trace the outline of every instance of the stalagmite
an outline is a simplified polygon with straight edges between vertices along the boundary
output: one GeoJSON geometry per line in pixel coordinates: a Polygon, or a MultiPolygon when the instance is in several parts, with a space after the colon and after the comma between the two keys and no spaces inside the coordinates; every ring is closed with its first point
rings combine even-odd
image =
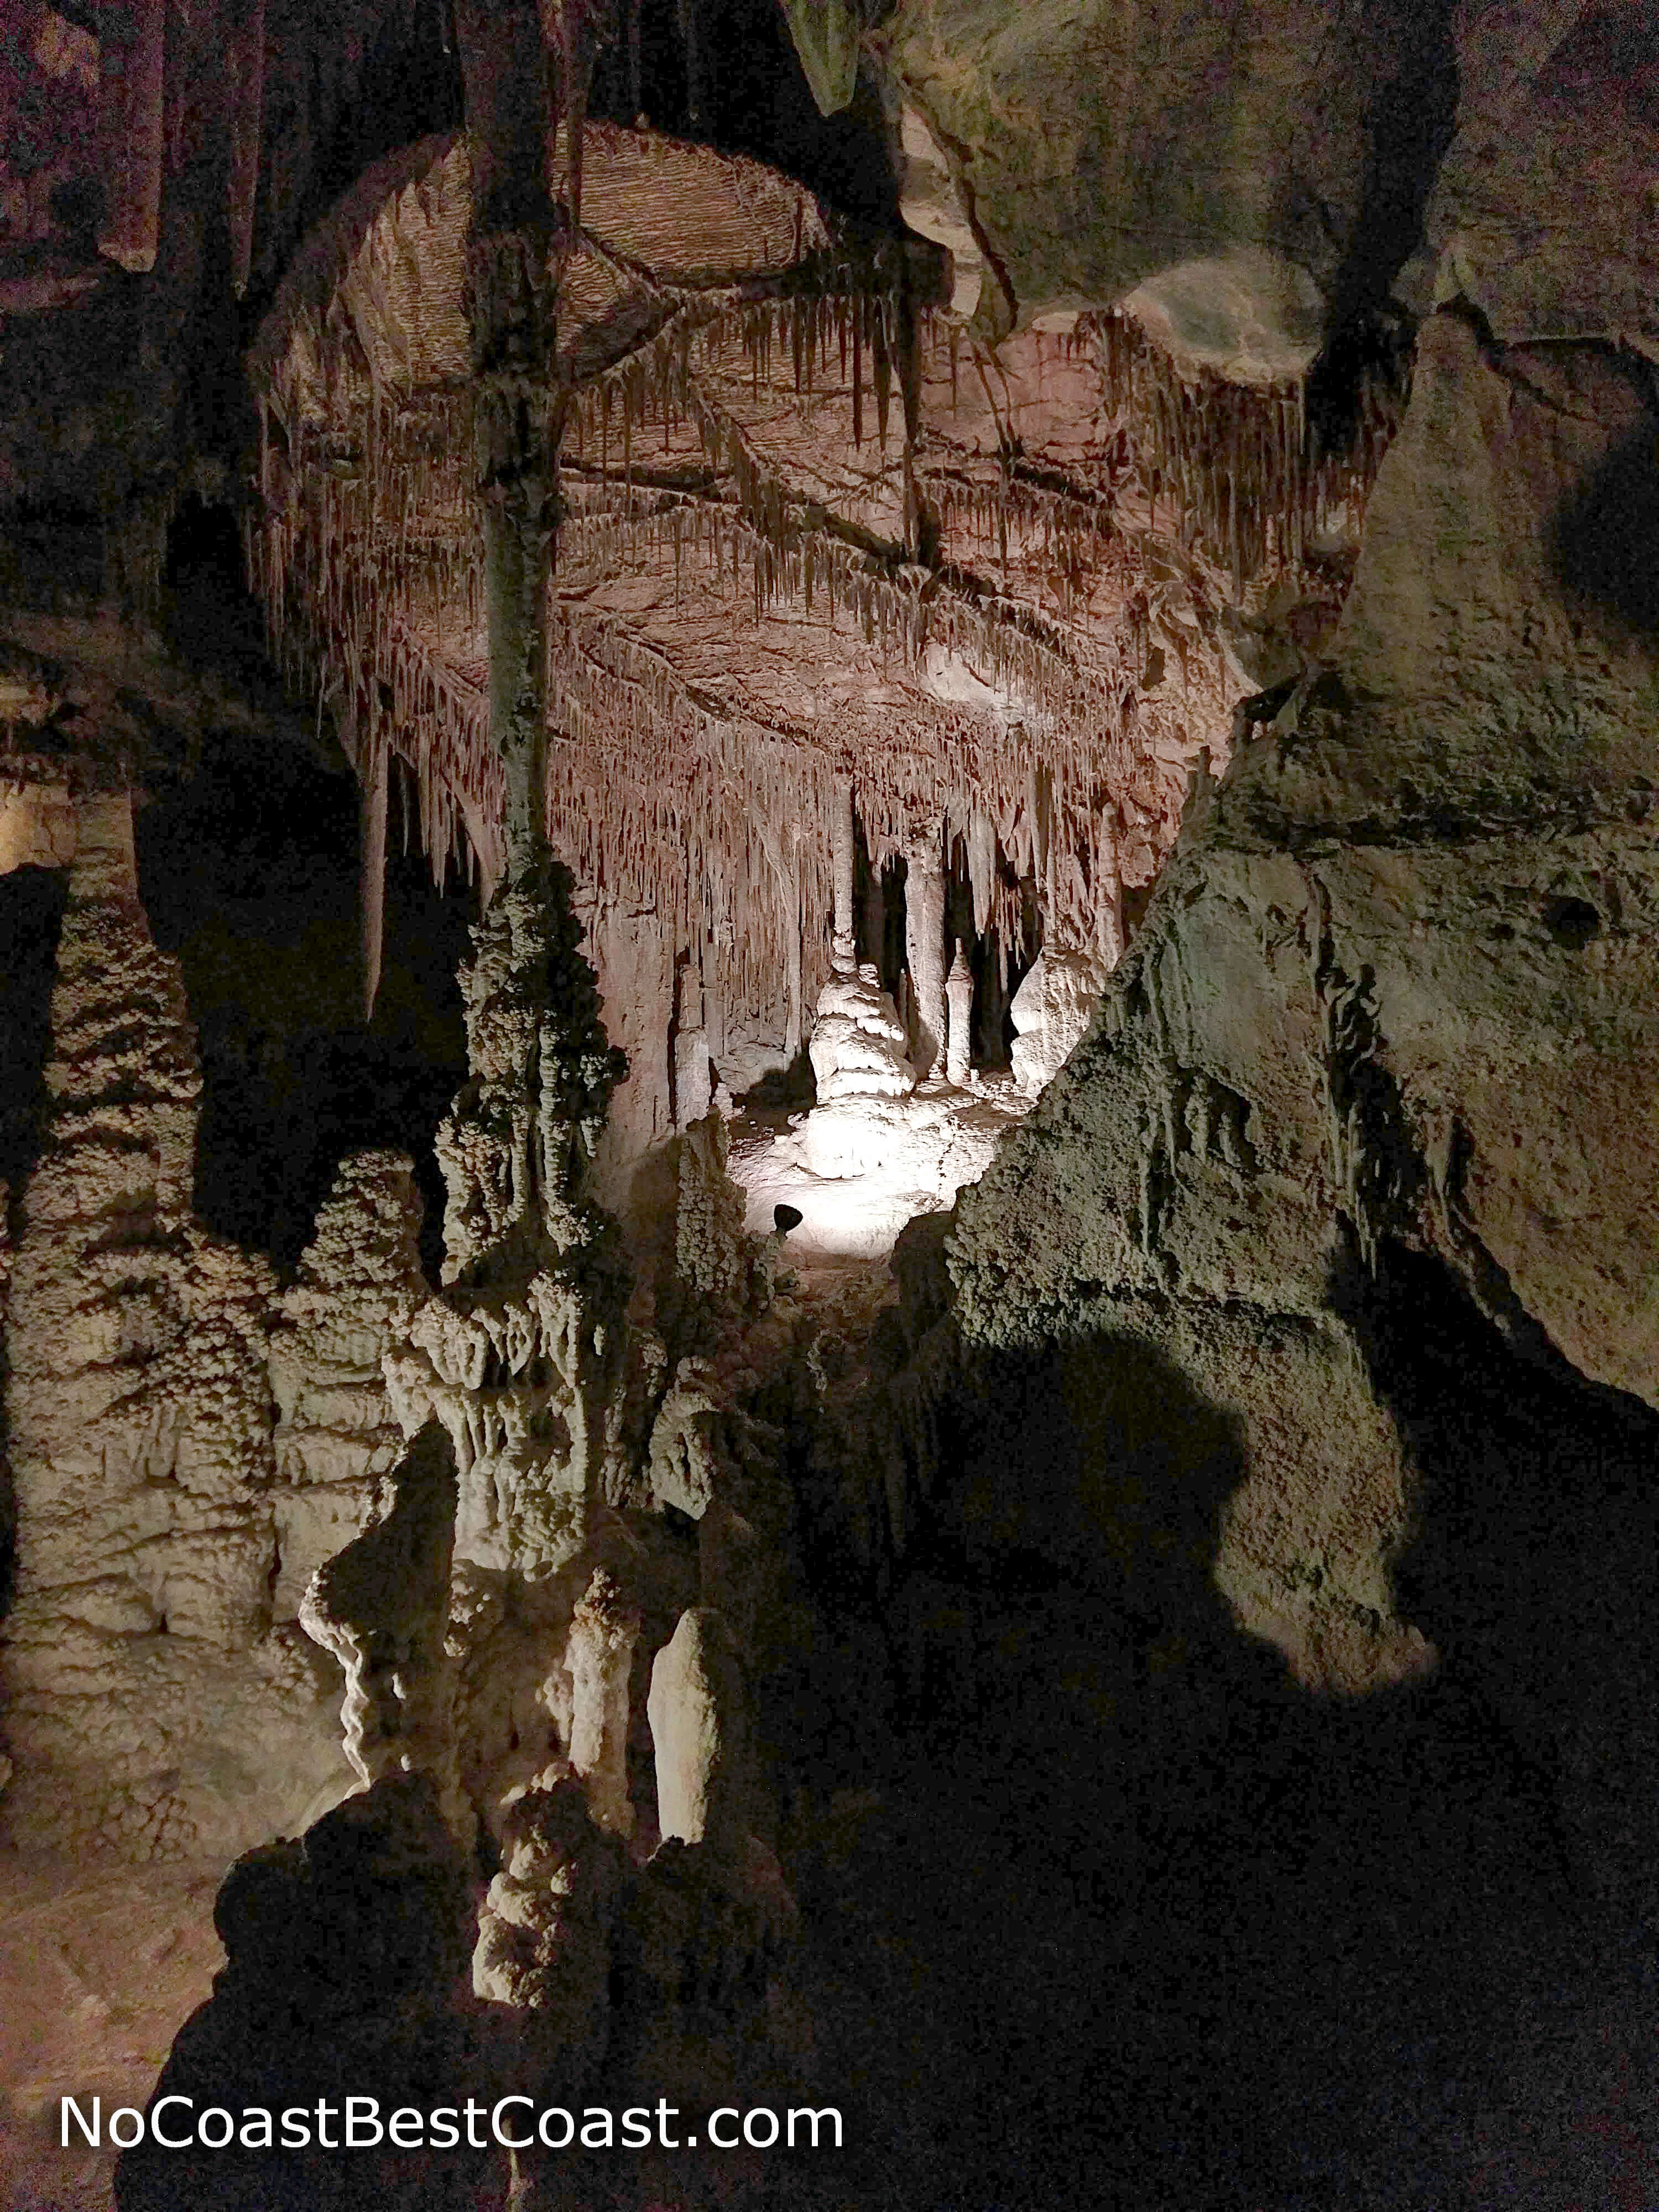
{"type": "Polygon", "coordinates": [[[659,1830],[665,1838],[734,1846],[746,1830],[747,1703],[743,1662],[730,1627],[720,1612],[701,1607],[682,1613],[672,1638],[653,1661],[647,1708],[655,1753],[659,1830]]]}
{"type": "Polygon", "coordinates": [[[598,1567],[573,1614],[564,1662],[573,1686],[568,1754],[571,1764],[585,1784],[590,1816],[599,1826],[623,1838],[634,1832],[635,1812],[629,1793],[627,1764],[629,1672],[641,1623],[638,1607],[627,1601],[611,1575],[598,1567]]]}
{"type": "Polygon", "coordinates": [[[501,1844],[501,1862],[480,1912],[471,1972],[476,1995],[529,2015],[523,2028],[532,2039],[532,2064],[558,2063],[564,2079],[578,2078],[603,2055],[610,2029],[612,1926],[624,1871],[619,1844],[591,1820],[579,1784],[567,1777],[517,1793],[506,1812],[501,1844]]]}
{"type": "Polygon", "coordinates": [[[907,848],[906,912],[906,951],[912,991],[912,1054],[919,1078],[926,1079],[933,1071],[944,1051],[947,1026],[944,957],[945,884],[938,833],[913,840],[907,848]]]}
{"type": "Polygon", "coordinates": [[[973,976],[958,944],[946,981],[948,1025],[946,1069],[948,1081],[959,1087],[968,1083],[971,1062],[971,1018],[973,994],[973,976]]]}

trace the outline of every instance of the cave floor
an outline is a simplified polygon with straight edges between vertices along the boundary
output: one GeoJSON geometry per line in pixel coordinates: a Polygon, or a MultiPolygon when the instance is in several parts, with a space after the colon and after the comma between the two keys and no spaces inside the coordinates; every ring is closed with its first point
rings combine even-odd
{"type": "Polygon", "coordinates": [[[0,2212],[102,2212],[110,2202],[113,2156],[58,2148],[58,2098],[101,2096],[105,2108],[144,2105],[179,2026],[206,1996],[224,1956],[212,1924],[212,1902],[225,1869],[216,1861],[141,1867],[88,1863],[0,1848],[0,2212]]]}

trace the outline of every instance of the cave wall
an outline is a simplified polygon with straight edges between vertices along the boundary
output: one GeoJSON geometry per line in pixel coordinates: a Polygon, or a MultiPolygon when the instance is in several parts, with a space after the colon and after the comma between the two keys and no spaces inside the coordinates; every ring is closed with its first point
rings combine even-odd
{"type": "MultiPolygon", "coordinates": [[[[1061,1360],[1067,1389],[1087,1400],[1132,1353],[1169,1364],[1237,1437],[1237,1467],[1198,1550],[1239,1627],[1277,1647],[1308,1686],[1352,1692],[1442,1670],[1473,1680],[1560,1775],[1571,1803],[1623,1806],[1624,1879],[1640,1882],[1642,1805],[1654,1763],[1631,1697],[1609,1698],[1608,1680],[1645,1678],[1642,1547],[1623,1547],[1644,1509],[1612,1471],[1540,1525],[1540,1479],[1494,1411],[1507,1392],[1548,1408],[1537,1448],[1558,1466],[1634,1467],[1652,1405],[1654,961],[1650,843],[1659,645],[1649,582],[1658,494],[1653,312],[1621,289],[1635,164],[1649,158],[1650,105],[1615,148],[1583,82],[1590,33],[1543,32],[1508,77],[1508,129],[1549,149],[1499,211],[1471,185],[1492,129],[1479,44],[1496,15],[1461,18],[1468,94],[1430,216],[1440,302],[1418,333],[1410,404],[1371,496],[1356,578],[1334,638],[1194,808],[1088,1036],[948,1229],[949,1307],[969,1356],[1061,1360]],[[1414,1411],[1402,1381],[1418,1328],[1426,1374],[1436,1331],[1454,1329],[1494,1429],[1414,1411]],[[1568,1587],[1598,1621],[1605,1667],[1558,1629],[1568,1587]],[[1615,282],[1596,310],[1582,273],[1605,245],[1615,282]],[[1576,189],[1556,199],[1548,182],[1570,143],[1576,189]],[[1564,1579],[1547,1598],[1538,1553],[1555,1547],[1564,1579]]],[[[1091,1514],[1081,1478],[1034,1513],[1050,1553],[1091,1514]]]]}

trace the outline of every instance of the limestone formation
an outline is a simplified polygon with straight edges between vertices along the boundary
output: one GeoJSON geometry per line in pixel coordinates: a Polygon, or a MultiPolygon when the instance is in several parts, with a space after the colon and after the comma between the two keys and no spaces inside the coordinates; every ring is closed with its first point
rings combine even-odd
{"type": "MultiPolygon", "coordinates": [[[[1006,963],[1024,926],[1025,880],[1049,928],[1086,939],[1113,881],[1148,882],[1177,824],[1187,765],[1201,743],[1222,749],[1227,718],[1215,568],[1279,580],[1291,543],[1262,525],[1245,453],[1289,452],[1302,419],[1288,382],[1237,424],[1239,501],[1211,489],[1205,545],[1152,546],[1161,489],[1205,476],[1188,448],[1232,387],[1205,392],[1176,435],[1156,351],[1093,327],[1073,340],[1022,337],[994,356],[945,313],[937,266],[842,236],[816,203],[771,174],[652,137],[592,125],[582,138],[586,238],[562,265],[556,349],[572,395],[557,437],[526,481],[562,470],[560,551],[545,617],[556,735],[545,747],[545,832],[582,887],[608,1024],[634,1063],[611,1146],[643,1150],[704,1111],[703,1055],[735,1092],[795,1058],[823,983],[856,962],[855,847],[875,869],[906,860],[911,1038],[924,1073],[944,1052],[945,887],[961,838],[974,884],[974,927],[1006,963]],[[611,304],[624,265],[678,289],[669,322],[611,304]],[[1103,368],[1133,441],[1098,423],[1103,368]]],[[[251,567],[285,666],[341,698],[349,750],[375,819],[389,754],[413,769],[421,836],[435,860],[456,849],[489,890],[500,876],[505,790],[483,684],[495,604],[481,567],[494,509],[471,479],[459,374],[472,344],[457,273],[474,193],[472,149],[435,139],[381,165],[318,232],[260,333],[252,370],[262,416],[262,520],[249,539],[251,567]],[[370,365],[328,367],[348,327],[370,365]],[[377,412],[392,386],[410,392],[399,427],[377,412]]],[[[1298,477],[1297,513],[1311,529],[1363,498],[1363,469],[1298,477]]],[[[623,1200],[624,1159],[607,1163],[607,1195],[623,1200]]]]}
{"type": "MultiPolygon", "coordinates": [[[[228,1959],[210,1998],[182,2027],[149,2103],[171,2095],[192,2101],[168,2108],[173,2116],[219,2105],[234,2111],[307,2107],[313,2123],[301,2148],[244,2129],[228,2147],[161,2148],[151,2139],[124,2154],[116,2173],[115,2202],[120,2212],[182,2212],[207,2200],[252,2212],[278,2200],[325,2202],[337,2191],[344,2098],[376,2097],[382,2116],[402,2106],[428,2109],[463,2079],[480,2079],[477,2043],[456,2002],[471,1940],[468,1871],[424,1777],[398,1774],[338,1807],[295,1841],[264,1844],[238,1860],[221,1884],[213,1917],[228,1959]],[[314,2121],[319,2100],[333,2107],[326,2130],[314,2121]]],[[[441,2173],[428,2177],[425,2201],[459,2211],[505,2181],[503,2153],[462,2142],[441,2173]]],[[[385,2138],[351,2150],[353,2186],[388,2203],[410,2186],[409,2154],[385,2138]]]]}
{"type": "Polygon", "coordinates": [[[966,228],[993,283],[978,296],[977,315],[994,329],[1108,305],[1156,283],[1179,325],[1202,329],[1234,368],[1267,346],[1312,349],[1355,258],[1371,262],[1407,251],[1382,231],[1382,211],[1366,194],[1372,163],[1398,155],[1382,138],[1395,101],[1413,110],[1419,159],[1429,164],[1450,122],[1452,51],[1438,13],[1346,4],[1346,0],[1245,0],[1199,15],[1160,3],[1128,16],[1097,0],[1057,24],[1040,11],[971,8],[965,0],[903,0],[884,27],[884,51],[896,94],[927,131],[927,141],[906,116],[906,161],[944,168],[933,148],[949,148],[949,196],[935,183],[916,188],[945,216],[922,227],[953,246],[966,228]]]}
{"type": "Polygon", "coordinates": [[[719,1612],[698,1607],[682,1615],[672,1638],[653,1662],[648,1708],[656,1759],[659,1830],[664,1838],[724,1848],[747,1829],[746,1695],[742,1662],[731,1630],[719,1612]]]}
{"type": "Polygon", "coordinates": [[[1656,1088],[1659,1079],[1659,70],[1638,0],[472,0],[28,5],[0,64],[0,1022],[15,1024],[0,1225],[0,2167],[27,2069],[3,1979],[19,1957],[86,2029],[88,2081],[124,2002],[29,1907],[92,1852],[211,1862],[227,1964],[155,2089],[208,2105],[679,2104],[702,2144],[575,2166],[553,2150],[125,2152],[120,2207],[666,2203],[710,2189],[744,2212],[785,2185],[760,2141],[713,2167],[707,2114],[794,2113],[815,2038],[847,2152],[788,2167],[802,2203],[1278,2203],[1465,2204],[1651,2200],[1639,2037],[1659,1896],[1656,1088]],[[295,1107],[268,1254],[230,1240],[245,1131],[295,1107]],[[165,879],[179,795],[236,787],[190,882],[165,879]],[[274,794],[277,747],[312,763],[329,890],[274,794]],[[250,945],[347,948],[296,1012],[250,945]],[[417,1186],[445,1183],[440,1281],[422,1275],[417,1186]],[[473,931],[453,996],[438,887],[473,931]]]}
{"type": "Polygon", "coordinates": [[[343,1161],[291,1286],[282,1293],[270,1348],[270,1387],[276,1403],[275,1510],[279,1562],[271,1607],[277,1620],[294,1619],[311,1575],[379,1515],[382,1485],[401,1455],[404,1440],[387,1400],[381,1361],[388,1349],[406,1339],[415,1310],[428,1296],[415,1239],[422,1210],[407,1155],[368,1151],[343,1161]]]}
{"type": "Polygon", "coordinates": [[[45,1152],[22,1193],[8,1343],[7,1418],[17,1524],[14,1595],[3,1630],[7,1743],[19,1769],[7,1800],[13,1830],[148,1856],[210,1850],[303,1813],[339,1772],[324,1680],[290,1638],[270,1636],[274,1464],[265,1364],[274,1283],[264,1264],[209,1236],[190,1212],[200,1074],[176,964],[155,951],[137,892],[130,799],[122,792],[82,800],[52,1005],[51,1121],[45,1152]]]}
{"type": "Polygon", "coordinates": [[[586,1543],[589,1508],[603,1489],[608,1398],[621,1388],[620,1278],[607,1225],[582,1194],[585,1172],[622,1061],[599,1026],[591,969],[581,959],[561,878],[540,864],[502,888],[476,933],[478,951],[465,981],[471,1079],[438,1134],[447,1185],[445,1293],[420,1306],[409,1323],[407,1344],[387,1356],[393,1407],[407,1434],[435,1413],[454,1443],[460,1486],[456,1564],[489,1574],[507,1569],[543,1581],[574,1560],[586,1543]]]}
{"type": "Polygon", "coordinates": [[[450,1784],[444,1794],[447,1815],[462,1820],[453,1793],[451,1724],[454,1681],[446,1648],[449,1620],[449,1583],[457,1520],[453,1447],[434,1420],[416,1437],[390,1480],[392,1510],[315,1571],[301,1601],[300,1620],[308,1636],[336,1657],[346,1678],[342,1717],[345,1754],[366,1787],[392,1771],[417,1772],[450,1784]]]}
{"type": "Polygon", "coordinates": [[[817,1103],[823,1106],[842,1097],[904,1097],[915,1089],[916,1075],[908,1056],[906,1035],[890,994],[882,989],[874,963],[864,963],[854,974],[833,979],[821,994],[809,1043],[817,1103]]]}
{"type": "Polygon", "coordinates": [[[1046,947],[1041,951],[1012,1001],[1011,1014],[1016,1035],[1011,1055],[1015,1082],[1030,1097],[1039,1096],[1063,1065],[1091,1023],[1110,969],[1096,953],[1046,947]]]}
{"type": "Polygon", "coordinates": [[[729,1319],[749,1314],[765,1303],[769,1286],[765,1248],[745,1230],[744,1197],[728,1175],[729,1140],[724,1116],[711,1112],[684,1132],[678,1142],[678,1198],[674,1218],[673,1271],[676,1298],[696,1310],[703,1328],[710,1317],[729,1319]]]}
{"type": "Polygon", "coordinates": [[[571,1681],[570,1763],[585,1785],[588,1811],[596,1826],[626,1838],[633,1831],[635,1814],[629,1796],[627,1761],[631,1662],[641,1626],[638,1607],[627,1601],[612,1577],[598,1568],[573,1613],[564,1663],[571,1681]]]}
{"type": "Polygon", "coordinates": [[[623,1879],[623,1856],[615,1839],[591,1820],[580,1784],[568,1778],[530,1787],[509,1803],[503,1824],[501,1870],[493,1877],[481,1913],[472,1972],[476,1993],[527,2015],[538,2075],[574,2084],[589,2078],[604,2056],[611,2029],[611,1984],[615,1926],[623,1879]]]}

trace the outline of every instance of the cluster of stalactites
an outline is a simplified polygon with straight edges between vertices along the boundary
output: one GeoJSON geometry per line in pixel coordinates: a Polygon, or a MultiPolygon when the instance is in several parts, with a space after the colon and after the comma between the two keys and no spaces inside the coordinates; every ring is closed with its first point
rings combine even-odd
{"type": "Polygon", "coordinates": [[[1362,506],[1399,419],[1399,395],[1381,375],[1367,372],[1359,380],[1353,437],[1343,449],[1316,453],[1307,418],[1305,380],[1298,377],[1260,386],[1233,381],[1206,368],[1183,370],[1129,313],[1114,310],[1082,318],[1066,345],[1091,350],[1100,373],[1107,411],[1127,428],[1140,455],[1156,528],[1158,500],[1166,500],[1173,535],[1200,544],[1216,568],[1231,577],[1236,596],[1262,570],[1297,567],[1322,527],[1340,510],[1362,506]]]}
{"type": "Polygon", "coordinates": [[[290,439],[274,405],[262,407],[261,478],[266,489],[263,516],[246,519],[245,557],[251,586],[264,609],[269,647],[290,687],[329,710],[366,790],[400,757],[410,770],[416,827],[441,884],[452,856],[464,875],[482,875],[486,890],[500,877],[505,787],[501,762],[490,744],[486,672],[445,648],[444,613],[470,644],[483,622],[483,581],[473,501],[434,447],[445,431],[458,436],[468,410],[459,399],[412,437],[386,404],[370,411],[381,431],[337,454],[315,425],[296,414],[290,439]]]}

